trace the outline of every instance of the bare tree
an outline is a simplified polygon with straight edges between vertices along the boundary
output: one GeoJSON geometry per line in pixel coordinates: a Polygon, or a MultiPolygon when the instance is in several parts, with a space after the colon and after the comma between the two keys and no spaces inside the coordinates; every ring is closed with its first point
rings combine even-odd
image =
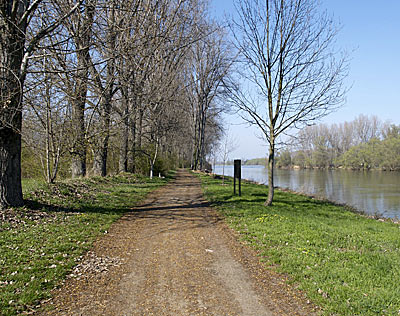
{"type": "Polygon", "coordinates": [[[33,1],[25,0],[14,1],[9,0],[0,2],[0,74],[1,78],[0,89],[0,207],[13,206],[19,206],[23,204],[21,180],[21,138],[23,89],[29,60],[42,38],[55,30],[59,24],[75,11],[80,3],[72,2],[63,15],[57,16],[48,24],[39,26],[27,37],[27,31],[35,13],[40,9],[49,12],[54,1],[41,6],[44,1],[38,0],[33,1]]]}
{"type": "Polygon", "coordinates": [[[268,168],[269,168],[268,197],[265,204],[271,206],[274,195],[274,158],[277,138],[292,128],[299,128],[326,115],[343,102],[345,90],[342,83],[347,71],[347,63],[342,55],[337,60],[333,45],[337,31],[332,20],[325,15],[318,14],[317,1],[313,0],[245,0],[236,2],[238,15],[238,19],[233,21],[232,26],[236,46],[241,56],[241,80],[244,84],[232,84],[229,89],[231,102],[240,110],[241,115],[248,123],[258,126],[269,145],[268,168]]]}
{"type": "Polygon", "coordinates": [[[120,171],[128,170],[134,171],[136,160],[144,157],[149,160],[148,155],[152,156],[151,161],[155,161],[153,154],[158,153],[157,139],[161,141],[156,135],[162,130],[154,125],[166,121],[158,119],[165,107],[175,106],[175,95],[179,94],[179,90],[184,88],[184,83],[177,87],[175,78],[181,77],[182,65],[186,61],[186,56],[192,45],[199,37],[195,28],[197,21],[201,16],[201,1],[183,1],[168,0],[155,2],[149,1],[137,2],[137,7],[133,7],[140,13],[135,14],[131,9],[132,17],[124,33],[122,58],[117,62],[117,70],[120,82],[121,102],[117,111],[121,122],[120,162],[119,167],[120,171]],[[144,142],[152,143],[148,149],[153,153],[145,152],[144,142]],[[151,121],[150,117],[157,119],[151,121]]]}
{"type": "Polygon", "coordinates": [[[215,26],[213,28],[204,26],[204,32],[209,32],[210,34],[193,45],[193,54],[190,72],[190,78],[192,82],[193,95],[191,98],[194,126],[194,137],[193,169],[203,169],[205,154],[205,135],[207,122],[211,113],[217,114],[225,109],[219,109],[216,101],[218,96],[222,93],[224,79],[227,75],[233,60],[230,55],[228,48],[224,42],[224,35],[223,31],[215,26]]]}
{"type": "Polygon", "coordinates": [[[220,152],[222,160],[223,167],[222,172],[222,184],[224,184],[225,172],[224,174],[225,169],[225,165],[228,159],[230,153],[231,153],[236,149],[237,145],[235,140],[229,136],[229,130],[230,129],[226,130],[224,134],[224,138],[222,140],[220,147],[220,152]]]}
{"type": "Polygon", "coordinates": [[[52,67],[54,65],[48,58],[50,54],[45,49],[41,52],[43,56],[42,60],[38,59],[32,62],[27,76],[26,85],[26,90],[24,94],[24,100],[25,108],[23,112],[24,127],[22,131],[23,143],[40,161],[44,177],[48,183],[53,183],[57,176],[61,164],[61,160],[67,152],[69,115],[67,114],[68,104],[67,99],[60,88],[63,85],[57,75],[57,70],[52,67]],[[33,137],[34,134],[39,137],[33,137]]]}
{"type": "Polygon", "coordinates": [[[96,25],[99,27],[94,32],[96,35],[96,55],[100,57],[99,61],[94,61],[92,56],[90,60],[90,68],[92,75],[94,90],[99,101],[95,111],[98,115],[98,122],[94,131],[96,135],[92,138],[93,166],[93,173],[96,175],[105,176],[107,172],[107,166],[110,132],[111,117],[113,108],[112,103],[114,94],[117,92],[116,84],[117,80],[116,71],[116,60],[120,53],[117,48],[118,44],[119,35],[124,27],[124,15],[126,14],[125,10],[121,10],[119,1],[112,0],[103,9],[103,13],[96,25]]]}
{"type": "Polygon", "coordinates": [[[363,143],[367,143],[373,138],[378,138],[382,129],[381,125],[382,125],[381,121],[379,120],[377,116],[371,116],[371,117],[361,114],[352,122],[356,144],[363,143]]]}
{"type": "Polygon", "coordinates": [[[80,177],[85,176],[87,171],[86,162],[87,147],[86,140],[85,117],[85,112],[87,99],[89,75],[89,71],[91,64],[90,52],[92,41],[92,31],[97,0],[88,0],[82,6],[82,10],[78,11],[76,14],[72,15],[70,19],[66,20],[65,25],[75,45],[74,54],[76,58],[75,73],[72,77],[73,81],[69,83],[71,88],[69,95],[72,109],[72,136],[73,134],[72,146],[70,150],[72,158],[71,167],[72,177],[80,177]]]}

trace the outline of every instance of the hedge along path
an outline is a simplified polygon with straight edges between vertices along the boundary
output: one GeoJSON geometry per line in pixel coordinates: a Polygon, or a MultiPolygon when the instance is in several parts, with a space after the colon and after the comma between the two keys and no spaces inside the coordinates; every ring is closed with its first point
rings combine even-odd
{"type": "Polygon", "coordinates": [[[108,233],[96,241],[90,255],[83,259],[82,266],[95,265],[93,271],[86,269],[76,277],[69,278],[61,288],[55,291],[55,297],[43,307],[38,314],[43,315],[222,315],[268,316],[277,315],[312,315],[314,310],[310,304],[306,304],[303,295],[289,286],[283,277],[263,267],[254,253],[237,240],[237,236],[227,226],[203,198],[199,178],[181,169],[177,174],[176,179],[164,187],[152,193],[141,206],[136,207],[113,225],[108,233]],[[96,267],[108,262],[120,262],[102,269],[96,267]],[[93,253],[98,260],[93,260],[93,253]]]}

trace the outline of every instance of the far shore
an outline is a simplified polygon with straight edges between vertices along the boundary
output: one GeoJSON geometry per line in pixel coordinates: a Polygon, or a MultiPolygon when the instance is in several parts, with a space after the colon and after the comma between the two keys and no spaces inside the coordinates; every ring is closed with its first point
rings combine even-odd
{"type": "MultiPolygon", "coordinates": [[[[290,170],[338,170],[359,171],[381,171],[396,172],[400,171],[399,167],[395,169],[379,168],[351,168],[340,166],[336,167],[334,166],[326,167],[310,166],[306,166],[293,165],[289,166],[276,166],[277,169],[290,170]]],[[[248,164],[244,163],[246,164],[242,164],[242,167],[249,166],[263,166],[264,168],[268,168],[268,166],[264,164],[248,164]]],[[[225,166],[233,166],[233,163],[226,163],[225,166]]],[[[222,166],[223,164],[221,163],[217,163],[216,166],[222,166]]]]}

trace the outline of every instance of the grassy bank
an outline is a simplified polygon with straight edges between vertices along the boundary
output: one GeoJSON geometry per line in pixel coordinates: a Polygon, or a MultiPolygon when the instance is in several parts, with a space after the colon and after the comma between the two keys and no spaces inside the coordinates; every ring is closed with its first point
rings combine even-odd
{"type": "Polygon", "coordinates": [[[118,219],[149,192],[166,183],[167,179],[150,179],[133,175],[125,175],[103,178],[96,178],[65,181],[49,186],[42,183],[35,183],[31,181],[24,182],[24,189],[26,201],[26,206],[22,208],[4,210],[0,211],[0,315],[14,315],[32,310],[39,302],[48,298],[51,290],[60,283],[76,264],[83,253],[88,250],[97,236],[106,232],[112,222],[118,219]]]}
{"type": "Polygon", "coordinates": [[[272,207],[263,207],[267,194],[267,187],[245,182],[242,187],[242,197],[232,196],[232,179],[228,180],[227,185],[221,185],[221,181],[202,174],[203,189],[207,198],[222,213],[233,228],[240,232],[243,239],[258,250],[263,261],[272,268],[289,275],[291,280],[303,290],[312,302],[322,307],[324,315],[400,315],[400,228],[397,224],[370,219],[353,213],[343,207],[324,201],[318,201],[308,197],[278,190],[272,207]]]}

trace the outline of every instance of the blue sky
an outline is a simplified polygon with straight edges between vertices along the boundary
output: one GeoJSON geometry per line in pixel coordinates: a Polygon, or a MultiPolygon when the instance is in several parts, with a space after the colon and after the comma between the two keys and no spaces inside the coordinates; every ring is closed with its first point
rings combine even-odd
{"type": "MultiPolygon", "coordinates": [[[[382,121],[388,120],[396,124],[400,124],[400,0],[394,0],[374,1],[370,0],[321,0],[321,9],[326,11],[342,26],[337,39],[338,47],[347,50],[351,55],[349,76],[346,81],[348,86],[352,87],[347,96],[346,104],[336,112],[324,118],[322,122],[327,123],[338,123],[352,120],[360,114],[371,115],[377,115],[382,121]]],[[[237,141],[237,149],[231,154],[232,158],[252,158],[266,156],[267,148],[264,143],[256,137],[257,128],[247,128],[242,125],[235,125],[230,128],[232,136],[237,141]]],[[[210,11],[216,18],[223,19],[225,14],[234,14],[233,0],[211,0],[210,11]]],[[[239,119],[232,117],[226,117],[227,122],[235,124],[241,123],[239,119]]]]}

